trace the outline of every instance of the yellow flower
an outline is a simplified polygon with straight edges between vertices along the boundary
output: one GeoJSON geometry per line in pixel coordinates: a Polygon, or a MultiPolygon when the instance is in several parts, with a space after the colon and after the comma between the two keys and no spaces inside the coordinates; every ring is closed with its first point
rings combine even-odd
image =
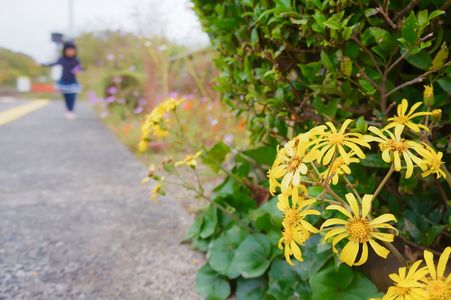
{"type": "Polygon", "coordinates": [[[175,166],[184,165],[194,168],[197,166],[197,161],[196,159],[201,155],[202,151],[198,151],[193,155],[187,155],[184,159],[184,160],[176,162],[175,165],[175,166]]]}
{"type": "Polygon", "coordinates": [[[176,100],[171,98],[156,106],[146,117],[144,122],[141,128],[141,138],[140,143],[138,147],[141,152],[147,150],[147,141],[149,140],[149,136],[160,137],[165,137],[170,133],[165,129],[168,125],[164,118],[165,114],[171,111],[174,111],[176,107],[182,103],[184,99],[180,100],[176,100]]]}
{"type": "Polygon", "coordinates": [[[294,255],[295,259],[302,262],[303,260],[301,251],[298,245],[302,245],[309,237],[309,235],[305,235],[304,231],[298,226],[288,226],[290,227],[285,227],[282,233],[282,237],[279,241],[278,244],[279,249],[284,249],[284,255],[286,260],[289,264],[293,266],[294,264],[291,259],[291,256],[294,255]]]}
{"type": "Polygon", "coordinates": [[[352,121],[351,119],[347,119],[338,131],[330,121],[326,123],[330,130],[328,131],[326,126],[323,125],[318,127],[312,134],[318,136],[312,140],[311,144],[315,146],[310,151],[320,151],[316,155],[316,159],[320,164],[321,160],[323,165],[328,165],[332,160],[335,155],[339,154],[343,159],[346,164],[350,164],[351,151],[357,155],[361,159],[365,158],[365,153],[359,148],[363,146],[371,149],[369,144],[364,139],[362,134],[356,133],[345,133],[345,130],[352,121]]]}
{"type": "Polygon", "coordinates": [[[297,203],[290,206],[288,202],[282,201],[278,202],[277,206],[282,212],[284,217],[282,223],[284,227],[294,227],[299,226],[303,232],[305,236],[309,236],[309,232],[316,233],[319,231],[304,219],[307,215],[318,215],[322,214],[317,210],[313,209],[308,209],[308,207],[316,202],[316,199],[305,200],[302,198],[303,200],[297,203]]]}
{"type": "Polygon", "coordinates": [[[270,194],[273,195],[275,194],[277,187],[280,187],[280,184],[277,179],[273,174],[273,169],[269,169],[267,172],[267,176],[269,179],[269,186],[270,194]]]}
{"type": "MultiPolygon", "coordinates": [[[[335,159],[335,160],[326,170],[321,173],[324,179],[326,179],[330,177],[333,185],[337,184],[339,180],[339,177],[344,174],[351,174],[351,169],[349,168],[349,164],[348,164],[344,161],[343,157],[339,157],[335,159]]],[[[358,158],[354,157],[350,157],[349,160],[350,163],[357,163],[361,161],[358,158]]],[[[351,156],[354,154],[350,154],[351,156]]]]}
{"type": "Polygon", "coordinates": [[[278,201],[277,206],[279,210],[283,211],[285,208],[290,206],[290,205],[297,205],[304,201],[307,196],[308,191],[307,190],[306,186],[299,184],[301,185],[297,186],[290,187],[281,191],[281,192],[278,196],[278,201]],[[291,204],[290,203],[290,197],[291,199],[291,204]]]}
{"type": "Polygon", "coordinates": [[[433,85],[431,84],[429,85],[425,85],[424,88],[423,99],[425,104],[428,105],[433,105],[434,103],[433,85]]]}
{"type": "Polygon", "coordinates": [[[431,117],[432,121],[437,122],[441,121],[442,113],[441,109],[433,109],[431,113],[431,117]]]}
{"type": "Polygon", "coordinates": [[[272,182],[270,189],[271,193],[275,191],[274,182],[278,179],[283,177],[281,184],[281,189],[285,190],[291,185],[298,186],[301,182],[301,175],[305,175],[308,170],[306,163],[311,162],[314,158],[314,152],[306,152],[310,141],[307,134],[302,134],[286,143],[282,149],[278,148],[277,156],[271,169],[268,174],[270,178],[270,183],[272,182]]]}
{"type": "Polygon", "coordinates": [[[145,152],[148,148],[148,142],[146,140],[142,139],[143,140],[140,140],[138,147],[138,151],[141,152],[145,152]]]}
{"type": "Polygon", "coordinates": [[[451,251],[451,247],[447,247],[444,251],[440,256],[437,267],[435,267],[433,255],[430,251],[424,250],[424,257],[427,267],[428,275],[424,281],[426,285],[426,290],[428,295],[427,299],[432,300],[446,300],[451,299],[451,275],[446,276],[445,272],[446,270],[447,264],[451,251]]]}
{"type": "Polygon", "coordinates": [[[345,197],[351,208],[351,212],[339,205],[330,205],[325,209],[338,211],[347,217],[347,220],[336,218],[332,218],[325,221],[321,227],[322,228],[334,225],[340,225],[331,228],[327,228],[328,231],[323,238],[327,240],[333,237],[332,244],[334,252],[337,252],[335,245],[342,240],[347,238],[348,242],[342,250],[339,256],[341,260],[350,266],[354,265],[358,266],[363,264],[367,261],[368,255],[368,242],[377,254],[385,259],[389,253],[389,250],[379,244],[374,240],[377,239],[386,242],[392,242],[394,238],[394,234],[378,232],[381,229],[388,229],[397,230],[387,222],[396,220],[395,216],[391,214],[384,214],[370,221],[371,204],[373,195],[367,194],[362,197],[361,211],[356,199],[352,193],[347,193],[345,197]],[[359,253],[360,245],[362,249],[360,258],[356,263],[357,254],[359,253]]]}
{"type": "Polygon", "coordinates": [[[422,169],[424,169],[424,161],[413,153],[412,149],[418,154],[423,155],[426,151],[422,145],[413,141],[406,140],[401,137],[402,127],[395,127],[395,132],[393,133],[388,130],[381,130],[373,126],[371,126],[367,129],[377,136],[367,136],[368,139],[374,141],[379,142],[379,146],[382,153],[382,159],[388,163],[393,162],[395,170],[399,172],[402,169],[401,156],[406,163],[406,178],[410,178],[412,175],[414,167],[413,162],[422,169]]]}
{"type": "Polygon", "coordinates": [[[422,268],[418,269],[422,261],[420,260],[414,263],[409,269],[410,270],[406,273],[407,269],[404,267],[399,268],[398,273],[393,273],[389,275],[395,284],[388,289],[386,294],[381,300],[408,300],[427,299],[426,293],[424,289],[424,284],[420,282],[424,277],[427,273],[427,268],[422,268]]]}
{"type": "Polygon", "coordinates": [[[428,175],[435,174],[437,178],[437,179],[443,176],[445,179],[446,177],[446,173],[441,169],[441,165],[445,163],[442,161],[443,153],[441,152],[435,152],[433,148],[426,144],[424,144],[425,147],[427,151],[423,152],[424,171],[422,174],[423,177],[430,176],[428,175]]]}
{"type": "Polygon", "coordinates": [[[161,180],[157,182],[153,188],[151,193],[150,198],[153,202],[157,203],[158,201],[158,196],[162,194],[163,194],[162,186],[162,182],[161,180]]]}
{"type": "Polygon", "coordinates": [[[419,116],[431,115],[431,112],[420,112],[414,113],[415,111],[422,103],[420,102],[415,103],[410,109],[408,113],[406,114],[408,107],[408,101],[405,99],[403,99],[400,105],[397,106],[397,113],[394,117],[387,119],[391,121],[384,129],[389,129],[394,127],[398,128],[398,127],[403,129],[405,125],[415,132],[419,132],[421,128],[426,131],[430,131],[425,125],[421,124],[414,124],[411,120],[419,116]]]}

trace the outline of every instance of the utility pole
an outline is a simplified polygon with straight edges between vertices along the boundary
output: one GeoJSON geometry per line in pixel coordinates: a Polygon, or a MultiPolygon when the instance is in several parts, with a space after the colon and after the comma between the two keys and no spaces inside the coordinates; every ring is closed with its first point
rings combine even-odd
{"type": "Polygon", "coordinates": [[[74,38],[74,15],[73,4],[73,0],[68,0],[68,40],[70,40],[74,38]]]}

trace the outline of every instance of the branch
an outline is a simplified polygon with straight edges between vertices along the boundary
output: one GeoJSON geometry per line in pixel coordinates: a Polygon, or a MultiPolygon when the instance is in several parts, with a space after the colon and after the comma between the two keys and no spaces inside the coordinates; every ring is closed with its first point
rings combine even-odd
{"type": "Polygon", "coordinates": [[[352,36],[351,39],[356,42],[359,46],[360,47],[368,54],[374,65],[379,73],[382,74],[382,72],[375,57],[374,56],[371,51],[370,52],[363,43],[358,39],[354,36],[352,36]]]}
{"type": "Polygon", "coordinates": [[[397,27],[390,18],[388,14],[388,11],[386,11],[381,7],[377,7],[376,9],[384,18],[389,25],[394,29],[398,28],[397,27]]]}
{"type": "MultiPolygon", "coordinates": [[[[429,70],[418,77],[409,81],[406,82],[396,87],[386,94],[387,97],[397,91],[407,86],[420,82],[422,82],[426,76],[433,73],[437,71],[438,70],[429,70]]],[[[448,61],[447,63],[443,65],[443,67],[447,67],[447,66],[451,65],[451,61],[448,61]]]]}
{"type": "Polygon", "coordinates": [[[415,6],[420,3],[420,0],[413,0],[403,9],[396,14],[395,15],[393,19],[394,23],[395,22],[400,18],[404,16],[406,14],[415,6]]]}

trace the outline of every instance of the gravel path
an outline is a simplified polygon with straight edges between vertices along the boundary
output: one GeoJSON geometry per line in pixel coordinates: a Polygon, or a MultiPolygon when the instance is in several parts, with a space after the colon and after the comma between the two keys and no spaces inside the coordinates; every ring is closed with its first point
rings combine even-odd
{"type": "Polygon", "coordinates": [[[133,156],[96,118],[92,110],[83,104],[78,105],[78,119],[74,121],[65,120],[61,103],[54,102],[24,117],[0,127],[0,299],[199,299],[194,290],[195,272],[202,260],[202,255],[179,243],[191,221],[179,204],[168,198],[163,198],[158,206],[152,205],[148,199],[148,192],[140,186],[140,180],[147,170],[133,156]]]}

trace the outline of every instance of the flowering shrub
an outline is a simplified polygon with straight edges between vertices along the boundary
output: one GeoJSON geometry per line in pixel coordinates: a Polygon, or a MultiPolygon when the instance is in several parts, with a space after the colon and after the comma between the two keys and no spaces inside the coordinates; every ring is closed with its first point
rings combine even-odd
{"type": "Polygon", "coordinates": [[[444,33],[450,21],[447,1],[311,1],[301,0],[259,1],[217,1],[195,0],[195,8],[218,53],[216,64],[220,72],[217,82],[225,103],[238,114],[247,113],[247,126],[254,147],[246,151],[216,147],[214,161],[220,164],[226,177],[223,183],[215,188],[210,198],[212,203],[200,212],[188,235],[194,247],[207,253],[208,263],[197,272],[197,291],[207,299],[225,299],[233,292],[237,299],[367,299],[373,297],[388,299],[449,299],[449,284],[444,266],[449,256],[449,198],[450,176],[445,167],[449,161],[449,123],[450,63],[448,59],[449,40],[444,33]],[[441,255],[439,272],[434,271],[431,254],[441,255]],[[418,260],[424,253],[426,269],[418,260]],[[219,203],[226,211],[216,208],[219,203]]]}
{"type": "MultiPolygon", "coordinates": [[[[208,299],[227,299],[232,293],[239,299],[366,299],[378,297],[384,299],[449,299],[450,284],[445,267],[450,253],[450,211],[448,203],[451,178],[445,166],[449,160],[449,120],[450,66],[446,36],[448,1],[396,1],[370,2],[285,0],[271,1],[217,1],[195,0],[195,8],[218,53],[217,66],[221,73],[216,81],[225,101],[238,115],[245,114],[253,148],[244,150],[220,142],[212,146],[190,145],[192,155],[179,162],[164,161],[161,167],[166,173],[175,174],[184,165],[193,176],[178,175],[181,184],[209,203],[198,214],[186,237],[194,248],[206,252],[207,262],[198,272],[195,285],[199,294],[208,299]],[[224,181],[211,192],[204,188],[200,174],[201,162],[225,176],[224,181]],[[433,253],[441,257],[436,265],[433,259],[433,253]]],[[[178,144],[189,145],[176,119],[167,120],[157,107],[143,127],[142,145],[160,129],[177,137],[178,144]]],[[[162,176],[152,168],[146,181],[155,180],[153,195],[162,193],[162,176]]]]}

